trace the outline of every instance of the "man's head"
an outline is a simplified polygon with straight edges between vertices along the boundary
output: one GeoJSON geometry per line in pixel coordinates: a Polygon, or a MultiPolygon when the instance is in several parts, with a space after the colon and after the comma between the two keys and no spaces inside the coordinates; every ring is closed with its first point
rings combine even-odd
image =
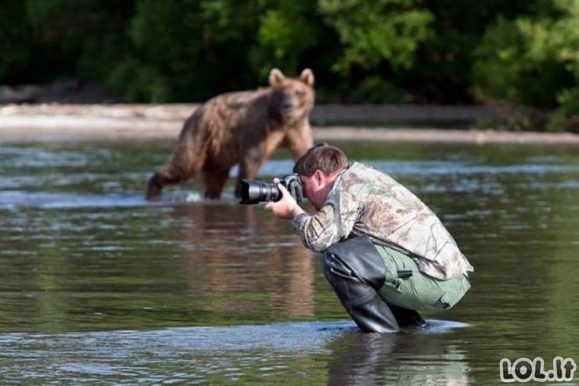
{"type": "Polygon", "coordinates": [[[324,143],[316,145],[308,150],[294,165],[293,172],[298,174],[304,188],[304,194],[316,208],[319,210],[325,201],[336,177],[342,171],[348,166],[348,160],[345,154],[339,148],[324,143]]]}

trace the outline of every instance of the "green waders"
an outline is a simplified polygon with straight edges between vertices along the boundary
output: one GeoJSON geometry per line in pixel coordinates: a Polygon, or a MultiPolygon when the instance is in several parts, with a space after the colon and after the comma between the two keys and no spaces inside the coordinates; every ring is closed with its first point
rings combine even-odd
{"type": "Polygon", "coordinates": [[[394,250],[380,246],[376,247],[367,236],[352,238],[334,245],[327,249],[322,256],[322,265],[324,274],[343,305],[352,318],[363,331],[372,332],[397,332],[402,328],[422,326],[426,323],[416,310],[445,309],[452,307],[470,287],[466,276],[448,280],[438,280],[421,273],[412,259],[394,250]]]}
{"type": "Polygon", "coordinates": [[[422,273],[413,259],[398,251],[384,246],[375,246],[386,267],[386,274],[385,283],[378,292],[388,303],[409,309],[425,311],[450,309],[460,300],[471,287],[467,276],[463,275],[447,280],[440,280],[422,273]]]}

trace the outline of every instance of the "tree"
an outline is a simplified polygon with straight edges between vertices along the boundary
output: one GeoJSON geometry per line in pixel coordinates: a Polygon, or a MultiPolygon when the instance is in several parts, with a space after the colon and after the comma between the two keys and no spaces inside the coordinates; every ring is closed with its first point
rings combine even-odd
{"type": "Polygon", "coordinates": [[[479,100],[498,100],[542,107],[559,107],[558,113],[554,115],[550,127],[553,131],[562,129],[566,118],[579,113],[579,81],[579,0],[551,0],[537,2],[534,14],[519,17],[512,21],[500,18],[488,28],[484,35],[481,45],[476,49],[473,71],[475,89],[479,100]]]}

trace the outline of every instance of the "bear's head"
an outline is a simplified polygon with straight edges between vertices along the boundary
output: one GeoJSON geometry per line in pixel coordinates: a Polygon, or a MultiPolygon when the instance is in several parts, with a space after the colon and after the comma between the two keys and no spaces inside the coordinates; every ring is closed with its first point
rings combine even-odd
{"type": "Polygon", "coordinates": [[[314,77],[313,72],[309,69],[304,69],[299,78],[288,78],[278,69],[271,69],[269,76],[269,83],[272,93],[270,108],[270,114],[278,117],[286,122],[307,119],[314,105],[315,98],[314,85],[314,77]]]}

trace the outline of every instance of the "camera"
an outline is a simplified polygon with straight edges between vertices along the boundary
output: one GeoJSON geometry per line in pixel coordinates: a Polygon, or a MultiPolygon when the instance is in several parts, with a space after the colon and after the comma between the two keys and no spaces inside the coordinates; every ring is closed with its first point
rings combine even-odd
{"type": "MultiPolygon", "coordinates": [[[[261,202],[276,201],[281,200],[282,194],[276,184],[263,182],[256,180],[251,180],[243,179],[240,183],[240,204],[256,204],[261,202]]],[[[297,174],[292,174],[279,178],[280,182],[288,191],[298,204],[303,201],[303,188],[300,180],[297,174]]]]}

